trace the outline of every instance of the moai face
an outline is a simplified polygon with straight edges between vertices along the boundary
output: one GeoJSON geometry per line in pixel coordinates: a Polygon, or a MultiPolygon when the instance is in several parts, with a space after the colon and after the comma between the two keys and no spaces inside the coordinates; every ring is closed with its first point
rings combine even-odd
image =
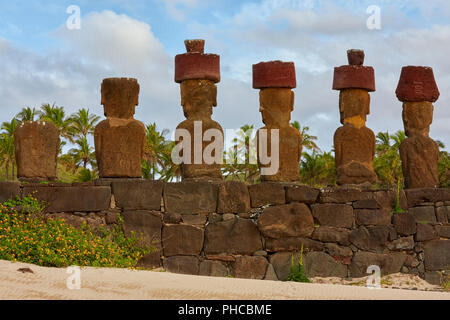
{"type": "Polygon", "coordinates": [[[181,104],[183,107],[184,114],[187,119],[202,119],[211,118],[213,107],[217,106],[217,88],[214,82],[210,80],[186,80],[180,83],[181,99],[181,104]]]}
{"type": "Polygon", "coordinates": [[[135,108],[138,104],[138,100],[140,87],[136,79],[120,78],[112,78],[108,79],[104,79],[101,86],[101,103],[104,107],[104,112],[106,117],[126,119],[132,119],[135,112],[135,108]]]}
{"type": "Polygon", "coordinates": [[[341,124],[345,124],[349,123],[359,128],[365,125],[367,115],[370,114],[370,96],[367,90],[357,89],[344,89],[346,90],[341,90],[340,95],[339,102],[340,120],[341,124]]]}
{"type": "Polygon", "coordinates": [[[420,135],[425,136],[429,135],[430,126],[432,122],[434,108],[432,102],[405,102],[403,105],[403,110],[402,114],[406,136],[410,137],[420,135]]]}
{"type": "Polygon", "coordinates": [[[285,127],[289,126],[289,122],[291,118],[291,112],[293,111],[294,103],[294,92],[289,88],[266,88],[260,90],[260,111],[262,115],[263,122],[266,126],[285,127]]]}

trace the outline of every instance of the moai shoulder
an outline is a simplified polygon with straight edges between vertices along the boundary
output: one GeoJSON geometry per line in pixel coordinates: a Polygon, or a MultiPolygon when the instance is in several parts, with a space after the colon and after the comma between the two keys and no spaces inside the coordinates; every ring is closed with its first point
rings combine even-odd
{"type": "Polygon", "coordinates": [[[57,179],[57,159],[60,147],[60,141],[59,132],[53,123],[46,121],[24,121],[16,129],[14,134],[15,154],[17,166],[17,175],[20,180],[46,180],[51,181],[57,179]]]}

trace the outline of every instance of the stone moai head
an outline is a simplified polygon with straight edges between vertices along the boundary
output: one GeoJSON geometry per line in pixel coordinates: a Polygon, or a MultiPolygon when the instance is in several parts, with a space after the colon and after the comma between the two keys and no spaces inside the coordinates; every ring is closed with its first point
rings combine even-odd
{"type": "Polygon", "coordinates": [[[410,137],[419,134],[428,137],[430,126],[432,122],[434,108],[432,103],[438,100],[440,94],[436,84],[432,68],[416,66],[408,66],[402,68],[402,70],[396,93],[398,99],[403,102],[403,109],[402,116],[406,135],[410,137]]]}
{"type": "Polygon", "coordinates": [[[212,114],[212,107],[217,106],[217,90],[216,83],[220,82],[220,56],[215,54],[204,54],[204,40],[197,39],[195,40],[185,40],[186,53],[175,56],[175,82],[180,83],[181,104],[186,118],[210,118],[212,114]]]}
{"type": "Polygon", "coordinates": [[[342,124],[350,123],[358,127],[364,126],[368,114],[370,114],[370,97],[369,92],[375,91],[375,84],[374,69],[371,67],[363,66],[365,55],[363,50],[352,49],[347,51],[348,65],[335,68],[333,84],[333,90],[340,90],[339,104],[340,120],[342,124]]]}
{"type": "Polygon", "coordinates": [[[103,80],[101,87],[101,103],[104,107],[104,113],[106,117],[126,119],[132,119],[135,113],[135,108],[138,104],[138,100],[140,87],[136,79],[130,78],[108,78],[103,80]]]}
{"type": "Polygon", "coordinates": [[[263,62],[253,65],[253,88],[260,89],[259,97],[260,105],[259,111],[262,113],[263,122],[266,126],[283,127],[289,126],[289,124],[294,106],[294,92],[291,90],[296,87],[296,83],[295,66],[293,62],[271,61],[269,62],[263,62]]]}

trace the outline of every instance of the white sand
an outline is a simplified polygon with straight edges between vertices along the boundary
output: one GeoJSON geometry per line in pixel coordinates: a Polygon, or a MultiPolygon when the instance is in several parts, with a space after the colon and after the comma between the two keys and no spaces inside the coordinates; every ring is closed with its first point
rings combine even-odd
{"type": "Polygon", "coordinates": [[[47,268],[21,263],[5,261],[0,261],[0,299],[162,299],[197,299],[201,300],[218,299],[222,300],[233,299],[263,300],[268,299],[339,299],[387,299],[391,300],[406,299],[443,299],[450,300],[450,293],[393,289],[369,289],[365,287],[323,284],[309,284],[286,282],[208,277],[173,274],[164,272],[125,270],[127,269],[87,268],[81,268],[81,288],[77,290],[69,290],[66,285],[68,276],[65,269],[47,268]],[[22,273],[17,269],[29,267],[34,273],[22,273]]]}

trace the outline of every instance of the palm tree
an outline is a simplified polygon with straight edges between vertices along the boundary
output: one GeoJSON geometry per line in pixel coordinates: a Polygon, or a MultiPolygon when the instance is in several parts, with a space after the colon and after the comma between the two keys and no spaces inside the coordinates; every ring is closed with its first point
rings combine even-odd
{"type": "Polygon", "coordinates": [[[20,122],[29,121],[34,121],[35,117],[40,115],[39,114],[41,113],[34,108],[26,107],[27,108],[22,108],[21,112],[19,112],[16,116],[16,117],[20,122]]]}
{"type": "Polygon", "coordinates": [[[382,154],[388,151],[391,147],[390,143],[391,137],[392,136],[388,133],[390,132],[379,132],[376,136],[376,150],[378,154],[382,154]]]}
{"type": "Polygon", "coordinates": [[[100,119],[100,117],[94,114],[90,114],[89,109],[82,108],[76,113],[71,115],[69,119],[71,123],[70,129],[70,133],[73,137],[78,138],[87,138],[87,135],[93,134],[96,125],[100,119]]]}
{"type": "Polygon", "coordinates": [[[297,121],[291,122],[291,126],[299,130],[302,136],[302,144],[305,149],[309,150],[313,150],[320,151],[320,149],[315,142],[318,139],[317,136],[313,136],[308,133],[308,132],[310,128],[307,126],[301,127],[300,123],[297,121]]]}
{"type": "Polygon", "coordinates": [[[67,140],[72,143],[74,143],[73,135],[71,131],[71,127],[72,121],[70,118],[66,118],[64,109],[63,107],[59,107],[54,104],[51,107],[48,103],[41,106],[40,117],[41,120],[48,121],[52,122],[58,129],[61,137],[67,140]]]}
{"type": "Polygon", "coordinates": [[[74,160],[74,162],[77,167],[82,165],[83,169],[86,169],[88,164],[93,165],[95,160],[94,148],[90,146],[86,138],[76,139],[75,144],[79,147],[70,149],[68,153],[71,155],[74,160]]]}
{"type": "Polygon", "coordinates": [[[14,180],[15,168],[15,161],[14,138],[14,134],[15,130],[19,122],[14,118],[9,122],[3,122],[1,129],[5,131],[1,134],[0,143],[1,152],[2,158],[2,162],[5,163],[5,167],[6,171],[5,175],[7,180],[9,180],[9,165],[12,164],[12,180],[14,180]]]}
{"type": "MultiPolygon", "coordinates": [[[[167,156],[171,154],[171,149],[169,150],[168,142],[166,141],[165,137],[168,133],[167,128],[159,132],[156,127],[156,123],[153,123],[146,126],[146,132],[144,154],[144,158],[145,164],[143,168],[143,176],[149,179],[155,180],[156,173],[162,174],[158,170],[158,166],[164,170],[164,168],[168,168],[169,164],[167,156]]],[[[170,163],[172,162],[170,159],[170,163]]]]}
{"type": "Polygon", "coordinates": [[[389,188],[396,186],[399,182],[403,180],[401,165],[401,160],[399,154],[399,148],[401,144],[406,138],[405,132],[400,130],[391,136],[388,132],[379,132],[376,136],[377,139],[376,144],[376,156],[373,163],[374,169],[381,183],[389,188]]]}

